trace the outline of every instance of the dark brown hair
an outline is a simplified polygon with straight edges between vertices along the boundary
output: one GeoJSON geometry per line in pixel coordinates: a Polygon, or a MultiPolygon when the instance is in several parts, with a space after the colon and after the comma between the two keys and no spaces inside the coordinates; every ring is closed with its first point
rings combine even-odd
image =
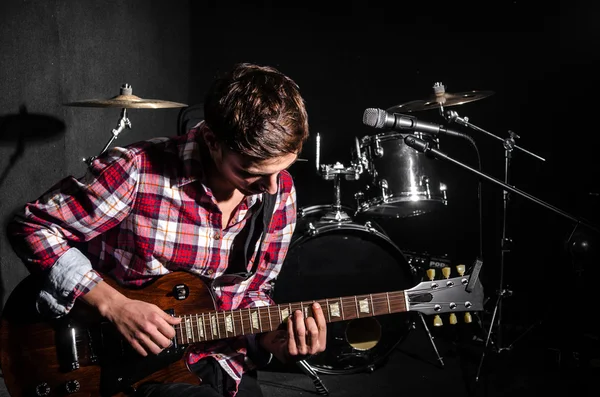
{"type": "Polygon", "coordinates": [[[258,159],[266,159],[300,151],[308,136],[308,119],[303,98],[300,94],[298,85],[291,79],[272,67],[243,63],[237,65],[222,77],[215,80],[206,94],[204,106],[206,124],[214,133],[219,141],[225,144],[233,151],[258,159]]]}

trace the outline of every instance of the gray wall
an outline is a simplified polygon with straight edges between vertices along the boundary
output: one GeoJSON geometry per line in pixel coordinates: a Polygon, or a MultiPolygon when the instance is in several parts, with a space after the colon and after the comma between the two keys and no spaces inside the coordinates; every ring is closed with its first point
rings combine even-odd
{"type": "MultiPolygon", "coordinates": [[[[110,138],[121,116],[120,108],[100,108],[66,107],[63,103],[89,99],[105,99],[118,95],[121,84],[128,83],[133,87],[133,94],[145,99],[157,99],[187,103],[190,95],[190,26],[189,5],[187,1],[91,1],[44,0],[28,1],[9,0],[0,2],[0,187],[0,262],[2,302],[28,272],[7,243],[5,227],[12,214],[26,202],[36,198],[61,178],[68,175],[81,176],[86,168],[81,159],[98,154],[110,138]]],[[[176,134],[177,116],[180,109],[130,109],[127,115],[133,127],[121,133],[112,145],[122,145],[150,137],[176,134]]]]}

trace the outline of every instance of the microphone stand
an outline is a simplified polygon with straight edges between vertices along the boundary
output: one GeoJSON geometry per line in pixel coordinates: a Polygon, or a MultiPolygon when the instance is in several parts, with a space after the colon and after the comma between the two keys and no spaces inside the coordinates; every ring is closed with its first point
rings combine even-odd
{"type": "MultiPolygon", "coordinates": [[[[514,342],[506,347],[503,346],[503,328],[502,317],[503,313],[502,309],[503,299],[512,296],[513,291],[505,287],[504,282],[504,271],[506,263],[506,255],[511,253],[513,241],[507,234],[508,208],[509,207],[510,195],[508,191],[504,189],[503,194],[503,212],[502,227],[500,268],[498,298],[495,305],[489,331],[487,338],[489,340],[497,315],[497,330],[496,334],[497,340],[495,346],[498,353],[512,349],[514,342]]],[[[468,117],[460,117],[456,111],[447,111],[446,118],[451,122],[455,122],[459,124],[481,132],[502,142],[504,150],[504,183],[508,185],[510,182],[510,169],[513,149],[517,149],[541,161],[545,161],[545,159],[516,145],[515,138],[521,138],[512,131],[508,131],[509,136],[503,139],[485,130],[470,123],[468,117]]],[[[515,341],[519,339],[532,329],[530,326],[523,334],[517,337],[515,341]]],[[[483,363],[483,356],[479,368],[480,371],[483,363]]],[[[480,376],[478,371],[477,379],[480,376]]],[[[486,348],[488,343],[486,340],[486,348]]]]}
{"type": "MultiPolygon", "coordinates": [[[[576,223],[576,228],[580,225],[585,226],[594,231],[600,234],[600,229],[596,226],[582,219],[568,213],[508,184],[477,170],[454,159],[437,149],[430,147],[429,143],[412,135],[409,135],[404,138],[404,142],[409,146],[418,151],[440,159],[448,161],[478,175],[478,176],[503,188],[506,196],[508,191],[514,193],[548,209],[576,223]]],[[[501,307],[501,299],[509,292],[503,289],[503,285],[501,282],[500,288],[501,288],[493,315],[492,320],[476,377],[476,382],[478,381],[486,350],[489,344],[495,318],[501,307]]],[[[506,148],[507,156],[506,166],[508,170],[511,148],[506,148]]],[[[502,283],[503,269],[501,265],[501,281],[502,283]]],[[[505,209],[506,207],[506,199],[505,201],[505,209]]],[[[503,243],[505,237],[503,235],[503,243]]],[[[501,321],[498,321],[499,326],[501,321]]]]}

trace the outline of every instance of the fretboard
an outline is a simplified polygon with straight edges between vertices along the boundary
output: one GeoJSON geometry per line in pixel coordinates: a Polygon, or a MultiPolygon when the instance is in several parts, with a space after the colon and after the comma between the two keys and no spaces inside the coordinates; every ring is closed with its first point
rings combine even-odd
{"type": "Polygon", "coordinates": [[[327,322],[335,322],[402,312],[407,311],[404,291],[388,292],[291,303],[254,308],[225,311],[212,311],[180,316],[182,320],[175,328],[177,333],[176,340],[181,345],[223,339],[238,336],[266,332],[278,329],[286,318],[298,310],[306,317],[312,316],[312,305],[316,302],[320,304],[327,322]]]}

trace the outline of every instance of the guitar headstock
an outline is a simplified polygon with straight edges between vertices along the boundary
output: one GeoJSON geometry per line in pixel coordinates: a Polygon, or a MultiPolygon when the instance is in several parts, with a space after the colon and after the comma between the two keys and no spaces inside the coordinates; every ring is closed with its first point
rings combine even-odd
{"type": "Polygon", "coordinates": [[[461,312],[465,313],[465,322],[471,322],[470,312],[483,310],[483,306],[484,296],[483,287],[478,277],[471,282],[471,275],[464,275],[465,268],[463,264],[456,267],[457,277],[450,277],[452,268],[446,267],[439,269],[427,269],[427,275],[430,281],[425,281],[420,283],[414,287],[405,291],[407,296],[408,310],[413,311],[418,311],[427,315],[435,315],[434,324],[436,326],[442,325],[439,315],[445,313],[450,313],[449,320],[450,324],[456,324],[456,313],[461,312]],[[439,270],[441,277],[436,278],[436,270],[439,270]]]}

